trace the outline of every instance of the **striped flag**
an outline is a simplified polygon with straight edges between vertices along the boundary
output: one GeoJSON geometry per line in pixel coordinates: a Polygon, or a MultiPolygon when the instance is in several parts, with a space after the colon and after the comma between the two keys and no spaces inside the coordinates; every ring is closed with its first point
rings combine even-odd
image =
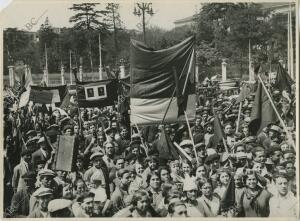
{"type": "Polygon", "coordinates": [[[195,38],[191,37],[170,48],[156,51],[148,47],[142,43],[134,40],[131,41],[130,76],[131,85],[130,94],[131,124],[143,125],[161,123],[166,112],[165,123],[171,123],[180,121],[185,122],[184,111],[186,111],[189,120],[195,119],[195,104],[196,100],[195,91],[195,52],[194,50],[195,38]]]}

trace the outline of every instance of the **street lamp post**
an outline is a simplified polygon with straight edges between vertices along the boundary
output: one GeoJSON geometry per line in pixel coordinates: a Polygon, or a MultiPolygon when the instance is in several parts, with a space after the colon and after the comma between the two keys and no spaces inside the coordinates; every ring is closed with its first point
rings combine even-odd
{"type": "Polygon", "coordinates": [[[152,7],[152,3],[136,3],[136,7],[135,5],[133,14],[138,16],[142,16],[143,35],[144,44],[145,42],[146,44],[146,38],[145,21],[145,15],[148,14],[151,16],[155,15],[154,14],[152,7]]]}

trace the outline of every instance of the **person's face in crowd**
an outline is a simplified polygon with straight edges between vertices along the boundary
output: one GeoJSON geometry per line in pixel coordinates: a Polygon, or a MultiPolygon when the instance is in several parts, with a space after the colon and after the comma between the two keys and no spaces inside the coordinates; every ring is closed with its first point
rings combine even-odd
{"type": "Polygon", "coordinates": [[[277,133],[275,131],[271,130],[269,130],[268,134],[271,140],[272,139],[273,139],[277,137],[277,133]]]}
{"type": "Polygon", "coordinates": [[[171,168],[171,173],[178,174],[179,174],[180,168],[180,167],[179,163],[171,163],[170,170],[171,168]]]}
{"type": "Polygon", "coordinates": [[[117,129],[117,122],[112,122],[111,126],[112,128],[117,129]]]}
{"type": "Polygon", "coordinates": [[[171,178],[168,170],[162,169],[161,172],[161,174],[160,174],[162,182],[168,183],[169,181],[170,183],[171,178]]]}
{"type": "Polygon", "coordinates": [[[264,151],[260,151],[255,153],[255,157],[254,160],[261,163],[264,163],[266,160],[265,152],[264,151]]]}
{"type": "Polygon", "coordinates": [[[104,143],[104,136],[103,135],[99,135],[98,138],[98,144],[101,145],[104,143]]]}
{"type": "Polygon", "coordinates": [[[110,143],[107,143],[105,146],[105,150],[107,155],[109,156],[113,156],[115,152],[114,146],[110,143]]]}
{"type": "Polygon", "coordinates": [[[37,197],[37,201],[40,209],[41,211],[46,212],[48,211],[48,205],[49,203],[52,199],[53,198],[52,195],[45,195],[47,196],[43,196],[37,197]]]}
{"type": "Polygon", "coordinates": [[[116,162],[116,166],[117,170],[119,170],[123,168],[124,168],[125,164],[125,163],[124,159],[118,159],[116,162]]]}
{"type": "Polygon", "coordinates": [[[174,140],[175,136],[175,130],[176,129],[172,128],[171,127],[169,135],[172,142],[174,140]]]}
{"type": "Polygon", "coordinates": [[[197,189],[191,189],[193,190],[186,191],[186,194],[188,199],[193,201],[196,200],[197,196],[197,189]]]}
{"type": "Polygon", "coordinates": [[[155,175],[154,175],[150,178],[150,182],[149,184],[152,188],[156,190],[160,188],[161,182],[159,177],[155,175]]]}
{"type": "Polygon", "coordinates": [[[138,201],[137,202],[136,208],[139,212],[144,213],[146,212],[150,204],[150,201],[148,197],[146,196],[144,196],[138,201]]]}
{"type": "Polygon", "coordinates": [[[121,132],[121,137],[124,138],[128,135],[128,130],[125,128],[123,128],[121,132]]]}
{"type": "Polygon", "coordinates": [[[27,154],[22,157],[23,158],[25,162],[30,163],[31,161],[31,157],[32,159],[31,154],[27,154]]]}
{"type": "Polygon", "coordinates": [[[206,177],[206,170],[204,166],[199,166],[196,171],[196,177],[199,178],[206,177]]]}
{"type": "Polygon", "coordinates": [[[157,169],[158,165],[158,162],[155,160],[150,160],[148,163],[148,165],[150,169],[150,170],[154,170],[157,169]]]}
{"type": "Polygon", "coordinates": [[[132,150],[132,153],[136,155],[138,154],[138,147],[134,147],[132,150]]]}
{"type": "Polygon", "coordinates": [[[285,154],[284,155],[284,160],[287,161],[293,161],[291,162],[295,163],[295,155],[292,153],[287,153],[285,154]]]}
{"type": "Polygon", "coordinates": [[[121,177],[121,181],[120,179],[122,185],[126,187],[128,187],[131,181],[131,173],[126,173],[121,177]]]}
{"type": "Polygon", "coordinates": [[[235,185],[237,188],[241,188],[243,186],[242,177],[243,176],[235,175],[234,178],[235,185]]]}
{"type": "Polygon", "coordinates": [[[187,139],[189,139],[189,136],[187,131],[184,131],[182,135],[182,140],[187,139]]]}
{"type": "Polygon", "coordinates": [[[242,167],[246,165],[247,163],[247,159],[245,158],[239,158],[238,160],[237,158],[237,163],[239,167],[242,167]]]}
{"type": "Polygon", "coordinates": [[[271,85],[275,85],[276,83],[276,78],[277,74],[276,73],[272,73],[270,76],[270,83],[271,85]]]}
{"type": "Polygon", "coordinates": [[[93,209],[93,197],[88,197],[84,199],[81,205],[82,205],[82,207],[84,210],[86,214],[91,215],[92,215],[93,209]]]}
{"type": "Polygon", "coordinates": [[[72,130],[70,129],[66,129],[65,134],[65,135],[70,136],[72,135],[72,130]]]}
{"type": "Polygon", "coordinates": [[[95,126],[94,125],[90,125],[90,133],[94,133],[96,130],[95,126]]]}
{"type": "Polygon", "coordinates": [[[202,116],[203,120],[206,120],[208,116],[207,112],[203,112],[202,116]]]}
{"type": "Polygon", "coordinates": [[[49,176],[44,176],[40,177],[40,179],[42,186],[47,187],[45,188],[50,188],[53,180],[53,177],[49,176]]]}
{"type": "Polygon", "coordinates": [[[274,153],[272,155],[271,159],[274,163],[278,163],[282,154],[281,155],[281,151],[274,151],[274,153]]]}
{"type": "Polygon", "coordinates": [[[201,188],[202,194],[206,197],[211,197],[212,193],[212,187],[210,183],[204,183],[201,188]]]}
{"type": "Polygon", "coordinates": [[[192,147],[185,147],[184,150],[189,156],[193,158],[193,152],[191,148],[192,147]]]}
{"type": "Polygon", "coordinates": [[[74,127],[74,134],[79,134],[79,127],[80,126],[76,125],[74,127]]]}
{"type": "Polygon", "coordinates": [[[43,113],[41,112],[38,113],[38,117],[40,120],[44,119],[43,113]]]}
{"type": "Polygon", "coordinates": [[[210,133],[212,132],[212,125],[210,124],[208,125],[207,126],[207,132],[210,133]]]}
{"type": "Polygon", "coordinates": [[[46,142],[42,142],[38,145],[40,145],[40,148],[44,149],[42,150],[47,150],[46,146],[46,142]]]}
{"type": "Polygon", "coordinates": [[[213,171],[217,169],[218,169],[220,164],[218,159],[216,159],[212,161],[210,165],[210,169],[213,171]]]}
{"type": "Polygon", "coordinates": [[[207,155],[206,154],[205,148],[199,148],[197,152],[197,156],[201,158],[203,158],[207,155]]]}
{"type": "Polygon", "coordinates": [[[289,145],[287,144],[282,144],[281,147],[282,152],[283,151],[290,150],[291,149],[289,145]]]}
{"type": "Polygon", "coordinates": [[[28,190],[33,190],[35,186],[35,179],[26,179],[25,181],[27,191],[28,190]]]}
{"type": "Polygon", "coordinates": [[[94,201],[93,204],[93,216],[100,217],[102,213],[101,213],[104,206],[102,202],[98,201],[94,201]]]}
{"type": "Polygon", "coordinates": [[[77,189],[76,190],[77,194],[82,194],[86,191],[86,187],[83,181],[79,181],[78,183],[77,181],[77,189]]]}
{"type": "Polygon", "coordinates": [[[190,174],[191,172],[191,168],[189,164],[185,163],[182,164],[182,169],[185,174],[190,174]]]}
{"type": "Polygon", "coordinates": [[[293,164],[294,163],[287,163],[285,168],[287,173],[289,177],[294,177],[295,175],[296,170],[293,164]]]}
{"type": "Polygon", "coordinates": [[[263,164],[259,162],[255,162],[252,169],[258,173],[259,174],[261,174],[264,167],[264,165],[263,164]]]}
{"type": "Polygon", "coordinates": [[[83,124],[83,128],[86,130],[87,130],[89,125],[87,121],[86,120],[83,124]]]}
{"type": "Polygon", "coordinates": [[[199,118],[197,118],[195,122],[195,126],[199,126],[201,122],[201,119],[199,118]]]}
{"type": "Polygon", "coordinates": [[[78,115],[76,113],[73,118],[74,121],[77,121],[78,119],[78,115]]]}
{"type": "Polygon", "coordinates": [[[282,177],[278,177],[276,180],[276,185],[278,192],[281,196],[285,196],[288,192],[288,180],[286,178],[282,177]]]}
{"type": "Polygon", "coordinates": [[[228,185],[230,179],[230,175],[229,177],[228,173],[224,172],[220,174],[220,181],[222,185],[228,185]]]}
{"type": "Polygon", "coordinates": [[[63,180],[65,180],[66,174],[66,172],[59,170],[55,171],[57,172],[57,176],[63,180]]]}
{"type": "Polygon", "coordinates": [[[244,146],[238,146],[236,149],[236,153],[243,152],[245,152],[245,150],[244,146]]]}
{"type": "Polygon", "coordinates": [[[174,208],[174,212],[175,213],[171,214],[170,213],[171,217],[187,217],[187,209],[185,205],[177,205],[179,206],[175,206],[174,208]]]}
{"type": "Polygon", "coordinates": [[[136,173],[140,175],[142,175],[142,174],[144,170],[142,165],[138,163],[136,163],[135,168],[136,173]]]}
{"type": "Polygon", "coordinates": [[[230,135],[232,133],[232,129],[231,125],[226,125],[225,130],[224,131],[226,135],[230,135]]]}
{"type": "Polygon", "coordinates": [[[45,121],[49,121],[50,119],[50,117],[46,112],[44,116],[45,121]]]}
{"type": "Polygon", "coordinates": [[[102,159],[99,155],[98,157],[95,157],[93,161],[93,165],[98,169],[102,168],[101,167],[102,159]]]}
{"type": "Polygon", "coordinates": [[[244,127],[243,130],[244,135],[247,136],[249,135],[249,131],[248,127],[244,127]]]}
{"type": "Polygon", "coordinates": [[[257,180],[255,175],[253,174],[250,175],[249,174],[246,180],[246,186],[251,189],[255,189],[257,185],[257,180]]]}
{"type": "Polygon", "coordinates": [[[79,170],[83,169],[83,163],[82,159],[77,159],[76,164],[76,165],[79,170]]]}
{"type": "Polygon", "coordinates": [[[43,164],[40,164],[36,165],[36,171],[37,173],[45,167],[45,164],[41,163],[43,164]]]}

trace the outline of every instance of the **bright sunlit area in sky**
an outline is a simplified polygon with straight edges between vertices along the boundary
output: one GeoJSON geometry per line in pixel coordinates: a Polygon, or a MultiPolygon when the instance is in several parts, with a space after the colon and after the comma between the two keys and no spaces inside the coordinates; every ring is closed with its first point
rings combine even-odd
{"type": "MultiPolygon", "coordinates": [[[[69,19],[74,13],[69,9],[73,3],[81,3],[78,1],[74,2],[70,1],[44,0],[0,0],[1,4],[0,6],[1,12],[0,18],[2,26],[5,28],[12,27],[10,28],[27,29],[29,23],[33,24],[30,31],[37,31],[45,20],[48,16],[51,26],[59,28],[64,27],[72,27],[73,23],[69,23],[69,19]]],[[[146,14],[146,25],[157,26],[164,29],[169,30],[175,27],[174,21],[194,15],[201,6],[200,1],[181,1],[177,0],[169,1],[159,1],[155,0],[151,1],[154,14],[153,16],[146,14]]],[[[136,2],[132,1],[112,1],[120,4],[119,10],[121,19],[125,28],[130,29],[139,29],[139,24],[143,19],[133,14],[134,8],[136,2]]],[[[104,9],[107,1],[101,1],[101,4],[96,7],[100,10],[104,9]]],[[[98,1],[85,1],[95,3],[98,1]]]]}

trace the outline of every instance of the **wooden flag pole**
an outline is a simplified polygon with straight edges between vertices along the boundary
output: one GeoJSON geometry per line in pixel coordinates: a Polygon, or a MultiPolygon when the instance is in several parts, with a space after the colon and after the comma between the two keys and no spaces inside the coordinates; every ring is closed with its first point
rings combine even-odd
{"type": "Polygon", "coordinates": [[[197,152],[195,146],[193,137],[190,126],[188,119],[188,117],[186,113],[186,111],[184,111],[185,115],[185,118],[187,123],[190,136],[192,143],[195,156],[195,157],[197,161],[198,166],[199,164],[199,160],[197,156],[197,152]]]}
{"type": "Polygon", "coordinates": [[[294,148],[295,150],[295,144],[290,133],[287,128],[285,124],[277,110],[270,95],[261,78],[259,74],[258,77],[268,97],[268,99],[269,99],[274,111],[275,111],[276,114],[279,120],[283,127],[284,131],[285,131],[287,136],[294,148]]]}
{"type": "Polygon", "coordinates": [[[139,136],[141,140],[142,145],[146,153],[147,158],[148,156],[148,148],[144,142],[143,143],[143,139],[140,133],[140,131],[136,123],[135,124],[135,125],[138,131],[139,136]]]}
{"type": "Polygon", "coordinates": [[[174,147],[177,147],[180,152],[181,152],[191,163],[192,159],[179,145],[175,142],[172,143],[176,146],[174,147]]]}
{"type": "Polygon", "coordinates": [[[242,106],[242,101],[240,101],[239,110],[238,115],[238,119],[236,127],[236,133],[238,133],[239,128],[240,118],[242,106]]]}

